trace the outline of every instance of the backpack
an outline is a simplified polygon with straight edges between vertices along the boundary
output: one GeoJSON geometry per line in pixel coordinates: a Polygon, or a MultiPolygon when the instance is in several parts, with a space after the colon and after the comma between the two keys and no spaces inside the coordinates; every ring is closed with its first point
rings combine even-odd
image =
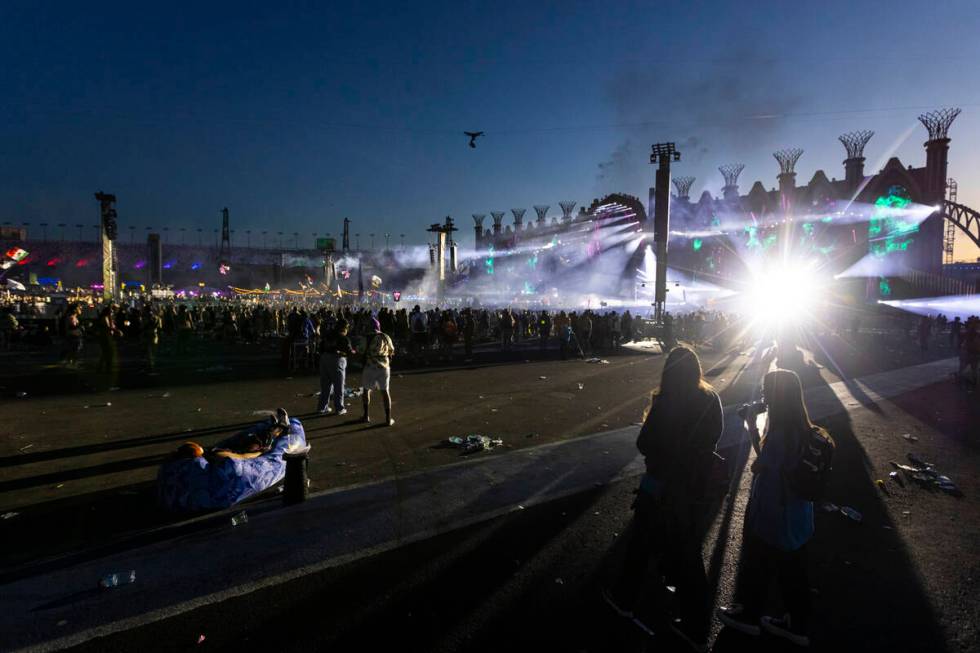
{"type": "Polygon", "coordinates": [[[816,501],[823,498],[832,467],[833,458],[836,444],[822,428],[813,428],[803,437],[797,457],[785,473],[786,479],[791,489],[802,499],[808,501],[816,501]]]}

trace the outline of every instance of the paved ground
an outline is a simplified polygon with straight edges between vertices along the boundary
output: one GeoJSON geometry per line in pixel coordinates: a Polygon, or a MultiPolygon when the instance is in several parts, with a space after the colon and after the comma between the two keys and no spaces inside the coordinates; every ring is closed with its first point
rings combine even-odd
{"type": "MultiPolygon", "coordinates": [[[[237,597],[227,596],[162,620],[88,643],[97,650],[194,647],[201,633],[213,649],[261,643],[277,648],[346,650],[396,642],[410,650],[479,650],[540,640],[562,650],[641,650],[650,644],[595,603],[595,586],[615,563],[635,480],[615,480],[629,474],[632,451],[622,459],[596,464],[601,452],[631,451],[628,431],[570,443],[583,449],[567,458],[589,471],[578,485],[562,472],[553,487],[509,478],[524,456],[557,448],[540,445],[635,423],[658,373],[660,356],[632,354],[609,358],[609,365],[551,361],[402,373],[398,426],[366,431],[322,419],[307,421],[314,443],[314,481],[320,489],[391,476],[406,479],[430,469],[443,468],[444,489],[465,476],[459,471],[499,461],[502,466],[486,505],[474,515],[489,514],[490,520],[420,539],[400,535],[402,546],[347,564],[316,569],[237,597]],[[512,448],[454,468],[458,453],[431,447],[450,432],[470,432],[482,419],[484,433],[503,436],[512,448]],[[519,495],[537,489],[537,496],[514,511],[519,495]],[[287,641],[280,638],[284,620],[296,634],[287,641]],[[587,481],[593,476],[605,482],[598,488],[587,481]]],[[[833,340],[814,347],[822,364],[800,366],[811,392],[824,397],[826,422],[840,443],[841,459],[832,499],[857,507],[866,517],[859,527],[835,515],[821,515],[813,560],[823,644],[840,648],[862,636],[872,650],[969,650],[977,645],[977,541],[975,399],[943,381],[882,399],[879,376],[838,384],[833,359],[847,377],[921,361],[918,352],[872,340],[856,348],[833,340]],[[912,487],[892,487],[886,496],[873,486],[910,447],[932,459],[964,489],[963,499],[912,487]],[[898,436],[907,431],[921,438],[913,445],[898,436]]],[[[113,405],[94,418],[75,395],[45,397],[18,404],[44,437],[23,453],[5,450],[0,501],[21,514],[3,522],[4,536],[28,542],[5,561],[8,591],[32,574],[55,574],[129,553],[133,545],[166,546],[180,530],[181,540],[210,541],[216,533],[232,539],[214,552],[233,550],[240,533],[204,520],[119,541],[114,519],[133,531],[132,515],[145,515],[143,526],[159,527],[162,519],[146,508],[144,483],[152,478],[158,458],[184,438],[183,423],[204,441],[251,417],[249,409],[276,393],[296,413],[309,404],[310,378],[174,385],[166,399],[144,390],[106,393],[113,405]],[[109,544],[107,549],[26,568],[20,564],[66,547],[45,547],[49,540],[109,544]],[[163,425],[149,436],[132,432],[132,424],[158,420],[163,425]],[[217,423],[224,430],[208,435],[200,431],[217,423]],[[52,521],[63,537],[50,538],[52,521]],[[68,448],[62,432],[76,438],[68,448]]],[[[735,501],[714,510],[704,546],[719,600],[726,600],[734,584],[745,479],[735,501]]],[[[706,352],[706,369],[729,403],[747,396],[763,366],[753,352],[706,352]]],[[[92,617],[50,617],[89,611],[98,597],[66,591],[57,599],[29,607],[47,640],[92,624],[92,617]]],[[[254,504],[250,539],[270,531],[261,525],[286,513],[270,500],[254,504]]],[[[128,603],[134,591],[153,592],[152,576],[108,599],[128,603]]],[[[423,504],[401,513],[402,524],[429,516],[423,504]]],[[[722,632],[715,649],[738,645],[722,632]]],[[[456,523],[471,506],[463,499],[456,523]]],[[[386,505],[404,505],[397,492],[386,505]]],[[[316,500],[304,506],[316,517],[316,500]]]]}

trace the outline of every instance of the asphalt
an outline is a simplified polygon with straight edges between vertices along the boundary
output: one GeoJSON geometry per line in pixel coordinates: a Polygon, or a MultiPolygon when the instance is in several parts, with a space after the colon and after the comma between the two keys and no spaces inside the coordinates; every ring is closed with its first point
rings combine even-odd
{"type": "MultiPolygon", "coordinates": [[[[10,569],[3,596],[13,599],[3,631],[15,632],[20,643],[47,641],[52,648],[95,637],[80,646],[100,650],[269,647],[279,650],[349,650],[396,644],[409,650],[482,650],[538,644],[552,650],[636,650],[671,645],[665,632],[652,642],[597,603],[597,587],[615,566],[638,468],[629,422],[605,435],[581,437],[597,428],[577,413],[571,425],[526,438],[535,419],[547,427],[559,416],[545,407],[536,381],[567,384],[576,405],[578,376],[599,369],[585,386],[605,388],[632,366],[643,365],[643,378],[655,376],[658,357],[623,357],[605,366],[562,361],[522,363],[516,382],[513,365],[481,368],[484,373],[500,369],[508,401],[477,409],[491,422],[499,412],[517,419],[506,425],[519,447],[461,461],[456,452],[431,448],[433,437],[425,436],[426,453],[452,454],[401,469],[389,450],[374,482],[353,473],[354,487],[332,478],[334,487],[298,508],[282,510],[274,497],[255,503],[247,526],[232,528],[221,514],[162,527],[113,549],[52,558],[10,569]],[[93,591],[95,577],[116,568],[139,567],[137,584],[105,593],[93,591]],[[555,365],[555,375],[536,374],[542,365],[555,365]]],[[[976,506],[972,475],[976,468],[975,403],[945,380],[949,361],[903,373],[840,378],[824,365],[801,362],[811,407],[837,437],[841,454],[832,500],[857,507],[866,517],[858,526],[837,515],[820,515],[812,560],[818,595],[833,601],[818,600],[820,645],[839,647],[859,641],[872,650],[969,650],[976,645],[976,506]],[[873,484],[911,444],[895,432],[918,433],[916,446],[959,483],[964,495],[960,499],[916,488],[892,488],[886,496],[873,484]]],[[[719,602],[734,588],[747,478],[743,475],[733,502],[706,508],[705,555],[719,602]]],[[[705,354],[706,368],[728,402],[751,392],[767,362],[759,351],[705,354]]],[[[635,393],[640,401],[621,409],[625,419],[635,420],[647,393],[611,388],[622,400],[635,393]]],[[[463,391],[457,369],[425,374],[430,379],[444,374],[454,393],[463,391]]],[[[740,642],[723,631],[715,638],[716,651],[740,642]]],[[[862,357],[857,353],[846,360],[853,370],[862,357]]]]}

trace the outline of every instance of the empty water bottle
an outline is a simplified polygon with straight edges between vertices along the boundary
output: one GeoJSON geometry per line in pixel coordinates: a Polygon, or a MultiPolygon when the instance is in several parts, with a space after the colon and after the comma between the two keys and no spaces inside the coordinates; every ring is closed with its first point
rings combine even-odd
{"type": "Polygon", "coordinates": [[[120,572],[109,574],[100,579],[99,586],[105,589],[121,586],[120,585],[130,584],[135,582],[136,576],[135,570],[131,570],[127,572],[120,572]]]}
{"type": "Polygon", "coordinates": [[[858,511],[848,506],[840,506],[840,512],[844,515],[856,522],[860,523],[863,518],[862,514],[858,511]]]}
{"type": "Polygon", "coordinates": [[[242,511],[232,516],[231,521],[232,525],[236,526],[248,523],[248,516],[246,511],[242,511]]]}

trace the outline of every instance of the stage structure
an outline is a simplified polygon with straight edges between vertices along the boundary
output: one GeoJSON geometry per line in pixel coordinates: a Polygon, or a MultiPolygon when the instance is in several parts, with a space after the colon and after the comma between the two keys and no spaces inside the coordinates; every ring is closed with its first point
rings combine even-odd
{"type": "Polygon", "coordinates": [[[117,276],[117,269],[114,245],[118,234],[117,215],[115,208],[116,196],[99,191],[94,195],[100,204],[102,256],[102,273],[103,297],[108,300],[114,300],[117,296],[118,291],[117,276]]]}
{"type": "Polygon", "coordinates": [[[436,234],[436,243],[433,249],[430,245],[430,261],[433,265],[437,274],[437,297],[441,301],[445,294],[446,278],[446,262],[447,238],[450,246],[450,267],[452,271],[456,272],[456,248],[455,243],[452,239],[452,233],[457,230],[451,217],[447,216],[443,224],[433,223],[427,231],[436,234]]]}
{"type": "Polygon", "coordinates": [[[662,321],[666,303],[667,285],[667,266],[669,231],[670,197],[670,162],[680,161],[681,153],[675,149],[673,142],[653,144],[650,160],[651,164],[658,164],[655,180],[653,216],[654,226],[654,240],[656,247],[655,315],[656,322],[662,321]]]}

